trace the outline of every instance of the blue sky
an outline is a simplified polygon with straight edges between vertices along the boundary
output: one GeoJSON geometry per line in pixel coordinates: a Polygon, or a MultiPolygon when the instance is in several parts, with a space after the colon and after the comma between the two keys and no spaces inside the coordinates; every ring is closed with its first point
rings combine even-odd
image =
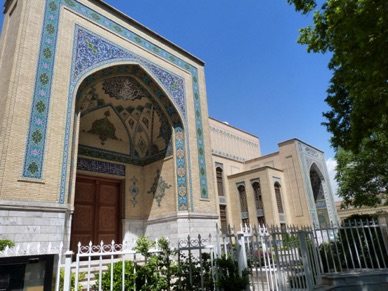
{"type": "Polygon", "coordinates": [[[296,43],[299,29],[312,23],[312,15],[303,16],[295,12],[292,6],[287,5],[286,0],[270,1],[246,0],[242,1],[220,0],[199,0],[195,1],[173,0],[144,0],[140,1],[106,0],[105,2],[126,14],[206,62],[205,69],[207,93],[210,116],[260,137],[262,154],[268,154],[277,151],[277,143],[296,137],[324,151],[329,164],[329,172],[333,162],[334,152],[329,143],[330,135],[321,124],[325,120],[321,113],[329,109],[324,101],[331,73],[327,68],[330,55],[308,54],[305,47],[296,43]]]}

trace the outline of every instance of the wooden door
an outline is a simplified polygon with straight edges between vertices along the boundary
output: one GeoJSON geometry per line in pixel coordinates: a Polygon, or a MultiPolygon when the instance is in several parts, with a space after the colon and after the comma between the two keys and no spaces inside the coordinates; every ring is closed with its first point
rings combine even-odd
{"type": "Polygon", "coordinates": [[[91,240],[94,245],[104,241],[104,244],[109,244],[113,240],[120,243],[120,227],[121,209],[120,196],[121,181],[84,176],[78,175],[76,181],[74,211],[72,222],[71,243],[71,249],[77,252],[77,245],[79,241],[83,245],[87,245],[91,240]]]}

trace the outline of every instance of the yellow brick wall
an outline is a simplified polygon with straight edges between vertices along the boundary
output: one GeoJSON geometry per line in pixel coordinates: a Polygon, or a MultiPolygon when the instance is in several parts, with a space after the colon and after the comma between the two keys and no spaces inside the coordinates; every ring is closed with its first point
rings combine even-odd
{"type": "MultiPolygon", "coordinates": [[[[185,141],[186,155],[186,166],[191,165],[187,172],[187,194],[192,189],[194,198],[189,203],[193,203],[195,212],[215,214],[216,210],[213,185],[208,183],[209,199],[201,199],[199,187],[200,183],[198,168],[198,161],[194,105],[193,86],[190,73],[141,47],[94,23],[62,5],[61,11],[49,112],[44,160],[43,177],[38,181],[22,178],[22,173],[33,93],[42,25],[42,17],[45,1],[19,1],[13,16],[21,15],[20,29],[15,25],[12,34],[18,36],[16,55],[4,44],[4,35],[2,49],[8,56],[2,58],[2,62],[10,60],[12,64],[7,64],[12,79],[0,88],[10,92],[3,98],[8,100],[7,112],[1,127],[7,127],[9,135],[1,134],[3,148],[0,169],[1,186],[0,199],[58,203],[61,178],[63,149],[71,65],[73,51],[74,27],[78,25],[148,60],[185,79],[185,87],[188,120],[185,130],[189,132],[190,139],[185,141]]],[[[168,42],[150,33],[139,25],[131,26],[131,21],[113,15],[102,6],[93,4],[89,1],[80,1],[139,35],[150,40],[158,46],[170,52],[197,68],[200,91],[208,176],[208,182],[213,180],[210,148],[205,81],[203,64],[168,42]]],[[[175,157],[159,163],[153,164],[136,171],[144,175],[144,191],[148,190],[153,182],[156,168],[160,168],[162,177],[173,187],[167,189],[160,208],[147,194],[143,195],[144,205],[135,211],[128,206],[126,216],[137,216],[149,212],[150,218],[176,212],[177,199],[176,188],[175,157]]],[[[79,115],[71,123],[70,144],[75,145],[70,149],[68,164],[72,163],[73,168],[67,167],[66,197],[74,197],[74,192],[67,194],[68,189],[74,190],[74,183],[76,175],[76,157],[78,140],[79,115]]],[[[127,174],[125,185],[127,193],[131,174],[127,174]]],[[[104,65],[90,72],[90,74],[110,65],[104,65]]],[[[7,45],[11,47],[12,41],[6,40],[7,45]]],[[[73,200],[66,201],[72,207],[73,200]]]]}

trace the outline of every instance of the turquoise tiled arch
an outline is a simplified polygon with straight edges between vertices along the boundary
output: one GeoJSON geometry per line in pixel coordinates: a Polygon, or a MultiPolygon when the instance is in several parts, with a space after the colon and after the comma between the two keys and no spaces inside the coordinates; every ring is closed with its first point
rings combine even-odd
{"type": "MultiPolygon", "coordinates": [[[[43,176],[44,158],[48,114],[49,110],[50,102],[52,78],[54,69],[54,63],[60,14],[62,5],[77,12],[90,20],[99,24],[119,35],[168,61],[180,67],[190,73],[192,78],[195,113],[196,129],[201,197],[208,198],[205,151],[204,143],[202,119],[198,73],[197,68],[166,51],[131,31],[109,19],[95,11],[74,0],[46,0],[38,63],[30,121],[22,177],[34,180],[41,180],[43,176]]],[[[60,197],[60,203],[64,203],[63,197],[60,197]]]]}
{"type": "MultiPolygon", "coordinates": [[[[185,145],[185,136],[182,121],[174,107],[172,107],[171,102],[166,103],[161,100],[168,98],[163,92],[158,92],[159,89],[155,89],[152,93],[161,101],[167,114],[169,114],[175,133],[176,165],[178,197],[178,210],[183,211],[188,210],[187,184],[186,181],[186,165],[185,158],[186,154],[185,145]]],[[[124,74],[135,75],[151,86],[154,80],[149,79],[148,72],[138,75],[139,71],[135,68],[139,66],[132,64],[129,65],[121,64],[111,66],[102,68],[96,72],[88,74],[87,72],[91,72],[96,66],[92,66],[89,70],[86,70],[86,74],[79,78],[82,83],[80,87],[73,86],[79,92],[83,90],[81,87],[84,87],[107,76],[112,75],[112,72],[124,74]]],[[[70,130],[75,101],[74,102],[75,92],[70,90],[68,101],[68,109],[64,150],[63,153],[61,187],[61,193],[60,197],[61,201],[65,201],[66,195],[68,163],[67,162],[70,154],[69,147],[71,137],[70,134],[70,130]]],[[[78,57],[82,58],[85,56],[81,55],[78,57]]],[[[105,63],[96,63],[100,65],[105,63]]]]}

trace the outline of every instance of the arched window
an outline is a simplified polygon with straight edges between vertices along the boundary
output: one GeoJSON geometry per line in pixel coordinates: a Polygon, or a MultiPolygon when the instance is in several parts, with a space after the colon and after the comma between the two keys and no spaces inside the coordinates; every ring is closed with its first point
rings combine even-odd
{"type": "Polygon", "coordinates": [[[284,213],[283,202],[282,204],[281,189],[281,185],[277,182],[275,182],[274,185],[276,199],[278,211],[280,213],[284,213]]]}
{"type": "Polygon", "coordinates": [[[226,205],[220,205],[220,217],[221,229],[222,233],[227,233],[227,229],[228,223],[227,225],[227,220],[226,205]]]}
{"type": "Polygon", "coordinates": [[[254,195],[256,204],[256,209],[263,209],[263,204],[261,190],[260,183],[258,182],[254,182],[252,185],[254,191],[254,195]]]}
{"type": "Polygon", "coordinates": [[[322,179],[319,171],[315,165],[314,164],[310,171],[310,180],[313,192],[314,200],[316,202],[320,200],[324,200],[324,194],[322,184],[322,179]]]}
{"type": "Polygon", "coordinates": [[[248,209],[246,193],[245,186],[241,185],[237,187],[239,188],[238,189],[240,198],[240,204],[242,219],[242,224],[249,224],[249,220],[248,209]]]}
{"type": "Polygon", "coordinates": [[[223,172],[222,168],[218,167],[216,169],[216,175],[217,185],[218,195],[220,196],[224,196],[223,178],[223,172]]]}
{"type": "Polygon", "coordinates": [[[323,227],[329,225],[329,221],[330,221],[327,209],[323,184],[324,184],[324,178],[320,170],[317,165],[313,163],[310,169],[310,181],[312,190],[318,218],[318,223],[323,227]]]}
{"type": "Polygon", "coordinates": [[[258,221],[258,225],[265,225],[264,208],[262,198],[262,196],[260,184],[259,182],[254,182],[252,185],[254,193],[254,195],[256,206],[256,216],[258,221]]]}
{"type": "MultiPolygon", "coordinates": [[[[216,176],[217,188],[218,196],[223,197],[225,196],[224,192],[223,181],[223,169],[220,167],[216,167],[216,176]]],[[[220,213],[220,219],[221,231],[224,233],[228,232],[227,231],[227,212],[226,205],[222,204],[219,205],[220,213]]],[[[221,204],[221,200],[220,198],[220,202],[221,204]]],[[[226,201],[222,202],[225,203],[225,202],[226,201]]]]}

